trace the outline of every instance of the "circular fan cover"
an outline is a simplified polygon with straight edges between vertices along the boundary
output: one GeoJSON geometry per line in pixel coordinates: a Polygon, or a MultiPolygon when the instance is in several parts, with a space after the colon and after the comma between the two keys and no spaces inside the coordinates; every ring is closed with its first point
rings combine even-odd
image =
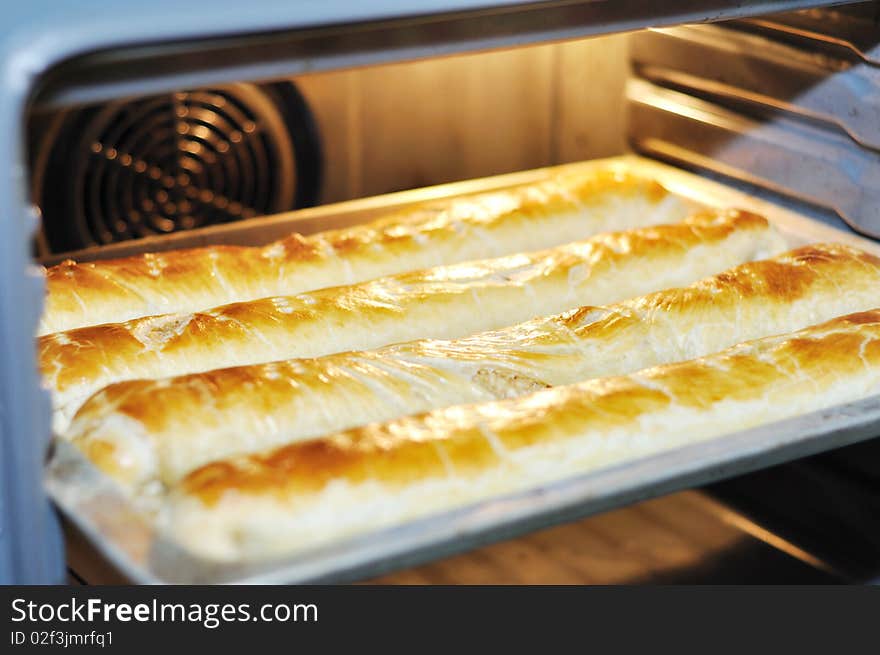
{"type": "Polygon", "coordinates": [[[262,86],[239,84],[221,88],[194,90],[136,100],[115,102],[69,113],[60,118],[61,124],[53,138],[43,140],[45,168],[36,171],[37,197],[42,210],[46,235],[53,252],[70,250],[242,219],[312,204],[316,195],[319,158],[310,113],[291,83],[262,86]]]}

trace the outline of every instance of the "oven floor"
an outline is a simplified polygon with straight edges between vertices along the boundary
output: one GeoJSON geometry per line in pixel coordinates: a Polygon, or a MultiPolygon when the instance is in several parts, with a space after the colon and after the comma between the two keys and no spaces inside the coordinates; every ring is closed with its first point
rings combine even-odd
{"type": "MultiPolygon", "coordinates": [[[[364,582],[379,584],[746,584],[823,584],[846,582],[843,578],[806,554],[700,491],[685,491],[496,544],[414,568],[403,570],[364,582]]],[[[71,570],[68,579],[69,584],[120,583],[120,579],[101,579],[103,574],[71,570]]]]}
{"type": "Polygon", "coordinates": [[[818,584],[843,582],[840,578],[791,545],[782,541],[698,491],[686,491],[546,530],[368,581],[383,584],[720,584],[818,584]]]}

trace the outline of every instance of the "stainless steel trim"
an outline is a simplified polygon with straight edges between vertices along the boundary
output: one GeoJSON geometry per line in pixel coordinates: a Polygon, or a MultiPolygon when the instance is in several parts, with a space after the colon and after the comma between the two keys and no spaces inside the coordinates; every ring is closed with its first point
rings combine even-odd
{"type": "Polygon", "coordinates": [[[47,75],[34,101],[40,108],[54,108],[234,81],[258,81],[328,70],[572,39],[657,26],[724,20],[824,5],[828,2],[781,0],[762,0],[746,3],[733,0],[614,0],[546,0],[542,2],[513,2],[504,6],[359,23],[286,32],[241,35],[196,41],[158,43],[139,47],[103,50],[68,60],[47,75]]]}

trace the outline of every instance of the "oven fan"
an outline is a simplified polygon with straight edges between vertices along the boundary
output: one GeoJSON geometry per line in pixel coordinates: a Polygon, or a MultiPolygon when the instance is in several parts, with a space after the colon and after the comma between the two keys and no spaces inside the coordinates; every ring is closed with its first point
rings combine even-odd
{"type": "Polygon", "coordinates": [[[317,131],[308,105],[291,82],[264,85],[238,84],[216,88],[206,88],[129,101],[119,101],[57,115],[40,126],[33,162],[34,197],[42,212],[45,239],[51,252],[61,252],[216,224],[313,205],[320,185],[321,155],[317,131]]]}

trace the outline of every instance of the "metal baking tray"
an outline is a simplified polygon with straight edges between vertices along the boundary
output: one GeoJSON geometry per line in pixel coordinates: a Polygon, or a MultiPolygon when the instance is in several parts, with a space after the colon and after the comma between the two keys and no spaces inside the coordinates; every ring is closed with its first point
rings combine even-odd
{"type": "MultiPolygon", "coordinates": [[[[147,514],[126,499],[113,483],[67,443],[56,442],[46,468],[46,489],[62,514],[68,537],[68,561],[89,580],[95,571],[96,581],[125,581],[139,583],[274,583],[345,582],[370,577],[639,501],[858,442],[880,435],[880,395],[870,398],[643,457],[517,493],[491,499],[276,560],[222,565],[195,557],[154,530],[147,514]]],[[[172,239],[175,248],[203,243],[266,242],[294,229],[306,231],[361,222],[386,211],[421,201],[537,181],[555,173],[610,166],[653,177],[673,192],[700,206],[737,207],[761,213],[771,220],[794,246],[814,241],[840,241],[880,254],[880,245],[735,189],[650,160],[627,156],[488,178],[337,204],[205,230],[172,239]]],[[[150,242],[136,247],[154,249],[160,242],[150,242]]]]}

